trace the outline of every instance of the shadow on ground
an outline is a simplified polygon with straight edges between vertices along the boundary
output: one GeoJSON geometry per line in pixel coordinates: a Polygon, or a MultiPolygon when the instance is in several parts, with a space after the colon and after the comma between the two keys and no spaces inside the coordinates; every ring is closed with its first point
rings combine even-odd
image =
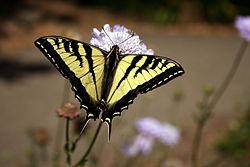
{"type": "Polygon", "coordinates": [[[33,75],[51,72],[54,69],[49,65],[48,65],[40,63],[28,63],[17,60],[2,58],[0,58],[0,80],[2,80],[8,82],[14,82],[22,79],[31,75],[33,75]]]}

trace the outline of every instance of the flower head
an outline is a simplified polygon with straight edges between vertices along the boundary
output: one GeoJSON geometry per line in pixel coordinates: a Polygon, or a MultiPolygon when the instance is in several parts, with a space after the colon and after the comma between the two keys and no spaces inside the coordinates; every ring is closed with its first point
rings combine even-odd
{"type": "Polygon", "coordinates": [[[137,137],[136,137],[131,145],[127,144],[125,144],[122,150],[124,154],[128,156],[133,157],[139,154],[147,155],[152,151],[152,147],[154,143],[154,142],[153,138],[142,135],[137,135],[137,137]]]}
{"type": "Polygon", "coordinates": [[[46,146],[48,144],[49,140],[50,136],[49,138],[49,134],[47,130],[48,129],[42,128],[34,128],[36,129],[31,129],[29,130],[29,134],[30,136],[37,145],[42,146],[46,146]]]}
{"type": "Polygon", "coordinates": [[[79,106],[78,106],[75,104],[71,102],[67,102],[63,104],[57,111],[58,115],[65,118],[73,119],[79,116],[80,114],[80,110],[79,106]]]}
{"type": "Polygon", "coordinates": [[[136,137],[131,145],[129,144],[124,144],[122,148],[123,153],[128,156],[134,157],[140,153],[144,155],[146,155],[150,153],[152,149],[155,140],[158,140],[164,144],[171,147],[175,145],[179,142],[180,136],[180,132],[178,128],[173,125],[166,123],[162,123],[157,120],[157,119],[149,117],[145,117],[147,118],[142,118],[137,121],[136,124],[137,129],[139,133],[136,137]]]}
{"type": "Polygon", "coordinates": [[[154,138],[159,136],[161,132],[161,124],[157,119],[150,117],[144,117],[146,118],[139,119],[136,123],[136,125],[138,132],[146,136],[154,137],[154,138]]]}
{"type": "Polygon", "coordinates": [[[162,127],[161,131],[162,131],[158,137],[161,142],[169,146],[173,146],[177,144],[179,142],[180,136],[180,132],[178,128],[170,124],[166,123],[162,125],[162,127]]]}
{"type": "Polygon", "coordinates": [[[120,53],[123,54],[146,54],[153,55],[154,53],[152,49],[147,49],[146,45],[139,39],[139,36],[123,26],[117,25],[115,25],[112,29],[109,24],[105,24],[102,30],[100,31],[95,28],[93,30],[92,37],[90,41],[90,45],[91,44],[102,49],[109,52],[113,45],[118,45],[120,53]]]}
{"type": "Polygon", "coordinates": [[[235,27],[237,28],[240,33],[240,35],[248,41],[250,41],[250,16],[238,16],[236,19],[235,23],[235,27]]]}
{"type": "Polygon", "coordinates": [[[40,129],[38,129],[35,134],[35,138],[37,143],[40,145],[46,145],[49,139],[49,135],[47,130],[42,128],[40,129]]]}
{"type": "Polygon", "coordinates": [[[147,117],[145,118],[139,119],[136,124],[137,130],[138,128],[139,133],[145,136],[150,136],[148,137],[154,138],[159,140],[163,143],[169,146],[173,146],[177,144],[179,141],[180,136],[180,132],[178,128],[173,125],[166,123],[162,123],[158,121],[158,120],[154,118],[147,117]]]}

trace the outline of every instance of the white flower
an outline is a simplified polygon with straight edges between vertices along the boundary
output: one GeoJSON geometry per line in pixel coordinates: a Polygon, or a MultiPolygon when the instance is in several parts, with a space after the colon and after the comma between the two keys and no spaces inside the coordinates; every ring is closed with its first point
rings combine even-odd
{"type": "Polygon", "coordinates": [[[154,53],[152,49],[147,49],[146,45],[139,39],[139,36],[123,26],[117,25],[115,25],[112,29],[109,24],[105,24],[100,32],[98,29],[94,28],[93,31],[91,41],[90,39],[90,44],[91,44],[102,49],[109,52],[113,45],[118,45],[120,53],[123,54],[142,54],[153,55],[154,53]]]}

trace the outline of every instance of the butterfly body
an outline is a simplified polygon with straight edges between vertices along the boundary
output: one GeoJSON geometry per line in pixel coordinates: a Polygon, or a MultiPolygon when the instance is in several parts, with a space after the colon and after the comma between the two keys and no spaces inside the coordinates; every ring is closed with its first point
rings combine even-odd
{"type": "Polygon", "coordinates": [[[117,64],[119,61],[119,56],[118,58],[119,52],[119,47],[116,45],[114,45],[111,49],[109,53],[106,55],[105,56],[105,60],[104,75],[102,83],[103,86],[102,91],[102,95],[101,99],[105,101],[106,102],[108,94],[110,90],[116,70],[117,64]]]}
{"type": "Polygon", "coordinates": [[[115,45],[108,51],[106,51],[86,43],[63,37],[55,36],[46,36],[38,39],[35,44],[65,78],[69,80],[75,93],[75,97],[80,101],[81,107],[85,109],[87,113],[86,123],[91,118],[95,120],[98,118],[105,122],[111,127],[113,117],[120,116],[122,111],[128,108],[128,105],[131,104],[138,94],[142,94],[158,87],[183,74],[184,72],[183,68],[176,62],[168,58],[153,55],[131,54],[122,55],[119,51],[119,47],[115,45]]]}

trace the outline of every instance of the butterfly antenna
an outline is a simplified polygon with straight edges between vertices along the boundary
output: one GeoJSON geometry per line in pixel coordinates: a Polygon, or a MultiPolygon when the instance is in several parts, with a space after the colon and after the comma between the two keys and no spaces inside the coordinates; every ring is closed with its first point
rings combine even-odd
{"type": "Polygon", "coordinates": [[[102,29],[109,39],[112,43],[114,46],[115,44],[114,43],[108,34],[105,30],[103,26],[102,25],[102,29]]]}
{"type": "Polygon", "coordinates": [[[119,45],[125,42],[134,36],[135,36],[135,33],[132,33],[131,36],[124,40],[117,45],[119,45]]]}

